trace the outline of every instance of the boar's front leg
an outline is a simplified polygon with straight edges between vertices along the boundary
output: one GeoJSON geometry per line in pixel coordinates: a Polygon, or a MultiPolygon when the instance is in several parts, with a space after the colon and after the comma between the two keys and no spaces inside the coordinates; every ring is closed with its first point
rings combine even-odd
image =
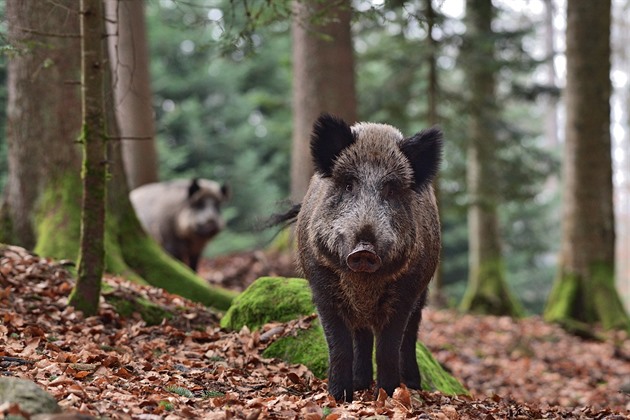
{"type": "Polygon", "coordinates": [[[392,396],[393,392],[401,383],[400,362],[401,345],[403,340],[403,334],[407,321],[408,312],[401,310],[391,318],[381,331],[377,333],[376,342],[376,353],[377,375],[376,392],[378,396],[378,388],[383,388],[389,396],[392,396]]]}
{"type": "Polygon", "coordinates": [[[328,391],[336,400],[341,401],[351,402],[353,397],[353,349],[352,334],[340,314],[339,311],[331,301],[331,297],[320,294],[316,285],[313,289],[313,299],[316,305],[327,343],[329,355],[328,384],[328,391]]]}
{"type": "Polygon", "coordinates": [[[353,331],[354,360],[353,367],[353,382],[355,390],[368,389],[371,384],[373,376],[373,364],[372,360],[373,342],[373,335],[371,330],[366,328],[353,331]]]}
{"type": "Polygon", "coordinates": [[[416,304],[407,321],[406,328],[404,332],[403,339],[400,351],[400,365],[402,381],[408,388],[415,389],[420,389],[421,383],[421,379],[416,357],[416,346],[418,330],[421,319],[421,315],[425,300],[426,292],[424,292],[423,296],[416,304]]]}

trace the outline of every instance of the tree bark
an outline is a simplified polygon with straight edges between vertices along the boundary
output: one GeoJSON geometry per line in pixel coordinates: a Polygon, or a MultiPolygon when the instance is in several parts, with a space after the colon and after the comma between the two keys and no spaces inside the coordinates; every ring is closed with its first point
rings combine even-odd
{"type": "MultiPolygon", "coordinates": [[[[434,36],[434,29],[436,22],[436,14],[432,4],[432,0],[425,0],[425,13],[427,29],[427,38],[429,49],[427,57],[428,69],[427,107],[428,111],[427,119],[430,126],[438,125],[439,121],[439,110],[438,99],[439,85],[437,67],[437,58],[438,44],[434,36]]],[[[430,301],[433,306],[438,307],[447,307],[447,300],[443,290],[443,276],[442,263],[440,262],[436,270],[430,291],[430,301]]],[[[437,176],[433,183],[436,196],[439,204],[440,198],[440,178],[437,176]]]]}
{"type": "Polygon", "coordinates": [[[80,248],[78,260],[78,276],[76,284],[69,298],[69,304],[82,311],[88,316],[96,314],[98,310],[101,281],[104,269],[104,238],[107,160],[106,153],[106,140],[103,93],[104,69],[105,63],[103,51],[104,19],[102,0],[81,0],[80,20],[81,38],[81,63],[82,83],[81,87],[82,109],[82,132],[81,141],[83,145],[82,196],[81,212],[80,248]]]}
{"type": "Polygon", "coordinates": [[[498,112],[495,99],[495,74],[494,41],[491,27],[493,14],[492,0],[467,0],[466,6],[467,20],[467,39],[464,54],[466,75],[470,92],[469,115],[469,140],[467,154],[467,181],[469,201],[468,216],[469,244],[469,278],[466,292],[461,303],[461,310],[498,315],[520,316],[523,311],[510,294],[505,277],[505,270],[500,242],[498,212],[499,198],[494,187],[494,180],[497,175],[494,164],[494,153],[498,145],[494,130],[495,123],[498,112]]]}
{"type": "Polygon", "coordinates": [[[110,61],[114,78],[115,101],[114,106],[121,135],[124,163],[130,190],[145,184],[158,181],[158,161],[155,143],[155,127],[150,84],[149,57],[144,10],[145,6],[144,1],[105,0],[110,61]]]}
{"type": "Polygon", "coordinates": [[[47,185],[61,181],[61,173],[50,168],[62,168],[79,171],[79,150],[74,142],[78,136],[81,121],[78,111],[70,114],[69,110],[79,110],[81,106],[78,85],[80,78],[79,55],[69,55],[67,51],[79,51],[78,2],[71,0],[27,2],[20,0],[7,0],[6,7],[9,43],[19,51],[8,60],[7,87],[8,91],[7,120],[8,163],[9,175],[3,198],[2,212],[3,226],[0,241],[17,244],[30,249],[35,246],[37,235],[33,211],[40,195],[47,185]],[[66,36],[48,36],[44,34],[54,34],[66,36]]]}
{"type": "Polygon", "coordinates": [[[310,152],[310,135],[313,123],[322,112],[326,112],[337,115],[351,124],[357,121],[357,105],[355,89],[354,58],[350,28],[351,14],[351,2],[347,0],[336,0],[332,2],[323,2],[319,0],[306,0],[294,2],[294,19],[292,27],[293,45],[293,129],[291,175],[291,196],[296,203],[301,201],[307,189],[313,170],[310,152]]]}
{"type": "Polygon", "coordinates": [[[567,78],[565,94],[566,114],[566,137],[563,167],[563,222],[559,272],[545,310],[545,319],[572,326],[576,323],[589,325],[599,322],[606,328],[619,328],[630,329],[630,321],[624,309],[614,284],[615,231],[614,226],[612,168],[610,125],[610,98],[612,88],[610,78],[610,45],[611,1],[570,0],[567,5],[567,31],[566,36],[567,78]]]}

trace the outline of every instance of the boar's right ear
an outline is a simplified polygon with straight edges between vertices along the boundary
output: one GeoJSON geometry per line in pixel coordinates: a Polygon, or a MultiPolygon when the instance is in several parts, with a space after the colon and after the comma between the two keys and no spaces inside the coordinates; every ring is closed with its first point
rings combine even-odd
{"type": "Polygon", "coordinates": [[[442,154],[442,131],[435,127],[426,129],[405,140],[401,143],[400,148],[403,153],[408,158],[413,170],[415,187],[417,189],[432,181],[437,174],[440,165],[442,154]]]}
{"type": "Polygon", "coordinates": [[[350,127],[347,123],[340,118],[327,114],[322,114],[314,124],[310,143],[311,153],[315,167],[316,172],[320,173],[323,177],[328,177],[332,175],[332,169],[335,161],[341,152],[347,147],[354,143],[355,139],[350,127]]]}

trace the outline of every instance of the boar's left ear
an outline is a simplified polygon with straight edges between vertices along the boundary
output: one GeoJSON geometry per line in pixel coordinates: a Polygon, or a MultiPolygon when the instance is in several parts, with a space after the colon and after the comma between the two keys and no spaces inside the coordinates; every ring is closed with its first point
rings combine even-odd
{"type": "Polygon", "coordinates": [[[350,127],[346,122],[339,118],[328,114],[322,114],[314,124],[310,144],[311,152],[316,171],[325,177],[332,176],[332,169],[336,159],[344,149],[354,143],[355,139],[350,127]]]}
{"type": "Polygon", "coordinates": [[[196,192],[200,190],[201,187],[200,186],[197,178],[193,178],[188,188],[188,197],[192,197],[196,192]]]}
{"type": "Polygon", "coordinates": [[[414,173],[415,188],[419,188],[427,183],[432,181],[437,174],[440,165],[442,154],[442,131],[434,127],[426,129],[405,140],[401,143],[400,148],[403,153],[408,158],[414,173]]]}

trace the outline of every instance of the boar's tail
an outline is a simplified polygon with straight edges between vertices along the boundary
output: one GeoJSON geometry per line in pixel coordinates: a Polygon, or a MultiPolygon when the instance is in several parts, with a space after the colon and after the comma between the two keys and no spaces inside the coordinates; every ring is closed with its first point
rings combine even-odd
{"type": "Polygon", "coordinates": [[[301,204],[295,204],[287,211],[283,213],[275,214],[270,217],[265,224],[265,227],[272,227],[280,225],[282,229],[287,227],[296,222],[299,213],[301,208],[301,204]]]}

